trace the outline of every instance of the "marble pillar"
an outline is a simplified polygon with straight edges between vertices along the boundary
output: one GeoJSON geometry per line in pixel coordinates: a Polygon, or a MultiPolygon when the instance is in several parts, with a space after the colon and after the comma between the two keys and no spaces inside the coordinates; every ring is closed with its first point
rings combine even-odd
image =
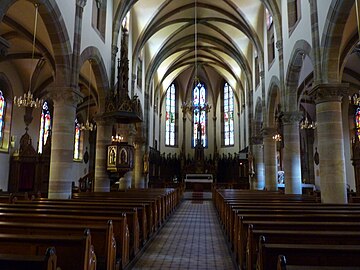
{"type": "Polygon", "coordinates": [[[278,188],[277,175],[277,171],[276,148],[276,142],[272,137],[276,134],[276,130],[277,129],[268,127],[262,129],[263,136],[264,152],[265,175],[265,189],[271,191],[276,191],[278,188]]]}
{"type": "Polygon", "coordinates": [[[95,168],[95,176],[94,191],[105,192],[110,192],[110,179],[106,169],[107,155],[107,145],[110,145],[111,143],[113,125],[114,123],[110,120],[104,120],[100,117],[95,118],[97,130],[96,145],[95,168]]]}
{"type": "Polygon", "coordinates": [[[285,194],[302,194],[301,162],[300,151],[300,146],[299,123],[303,117],[302,113],[297,111],[291,112],[285,112],[282,117],[283,129],[283,138],[284,142],[283,155],[283,166],[285,174],[285,194]]]}
{"type": "Polygon", "coordinates": [[[342,113],[341,104],[344,93],[347,94],[348,84],[319,84],[314,87],[313,91],[316,97],[315,101],[316,105],[317,132],[320,173],[320,179],[321,199],[323,203],[347,203],[346,177],[345,170],[344,142],[343,133],[342,113]]]}
{"type": "Polygon", "coordinates": [[[72,181],[77,180],[78,179],[73,179],[73,175],[72,171],[73,167],[74,139],[74,126],[76,115],[76,109],[77,105],[82,99],[82,95],[76,88],[66,87],[54,87],[50,89],[50,96],[54,103],[54,108],[52,130],[52,140],[50,166],[48,199],[68,199],[71,195],[72,181]]]}

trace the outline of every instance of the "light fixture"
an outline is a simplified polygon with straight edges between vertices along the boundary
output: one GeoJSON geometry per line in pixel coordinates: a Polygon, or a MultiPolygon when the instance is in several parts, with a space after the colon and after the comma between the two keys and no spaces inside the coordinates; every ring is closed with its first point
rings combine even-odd
{"type": "MultiPolygon", "coordinates": [[[[198,75],[198,65],[197,38],[197,0],[195,0],[194,3],[194,30],[195,28],[194,35],[194,63],[195,61],[194,70],[194,83],[195,87],[200,86],[201,86],[201,84],[198,75]]],[[[211,108],[210,104],[206,102],[202,104],[199,101],[196,105],[193,101],[186,101],[182,103],[182,109],[183,113],[188,113],[196,115],[200,114],[203,110],[206,114],[207,113],[209,112],[211,108]]]]}
{"type": "Polygon", "coordinates": [[[112,136],[112,142],[122,143],[121,142],[123,141],[124,137],[118,134],[114,136],[112,136]]]}
{"type": "Polygon", "coordinates": [[[87,113],[87,119],[85,124],[81,124],[81,130],[86,130],[93,131],[95,128],[96,127],[92,124],[94,123],[89,122],[90,109],[90,105],[91,91],[90,93],[91,85],[91,66],[91,60],[89,60],[89,84],[88,88],[89,92],[88,104],[87,113]]]}
{"type": "MultiPolygon", "coordinates": [[[[30,71],[29,87],[28,92],[23,95],[25,96],[16,97],[15,95],[14,100],[14,104],[18,106],[19,107],[28,107],[37,108],[42,106],[43,100],[41,99],[36,98],[36,100],[34,100],[33,95],[31,91],[32,78],[32,74],[30,71]]],[[[34,30],[32,48],[32,53],[31,62],[33,62],[35,50],[36,34],[37,30],[38,12],[39,4],[35,2],[35,15],[34,30]]]]}
{"type": "Polygon", "coordinates": [[[359,93],[356,93],[351,96],[349,96],[349,102],[354,105],[359,106],[360,104],[360,91],[359,89],[359,93]]]}
{"type": "Polygon", "coordinates": [[[277,142],[283,141],[282,140],[282,138],[280,134],[276,134],[272,136],[272,139],[277,142]]]}
{"type": "Polygon", "coordinates": [[[194,47],[195,65],[195,73],[194,80],[196,86],[199,82],[198,72],[197,49],[197,0],[195,0],[194,3],[194,38],[194,47]]]}
{"type": "MultiPolygon", "coordinates": [[[[307,110],[304,104],[304,111],[305,117],[300,123],[300,128],[303,129],[315,129],[317,125],[318,124],[314,121],[309,121],[308,117],[307,116],[307,110]]],[[[301,54],[302,58],[302,65],[304,65],[305,55],[304,53],[301,54]]],[[[305,79],[306,79],[304,76],[304,80],[303,91],[305,91],[306,86],[305,79]]]]}

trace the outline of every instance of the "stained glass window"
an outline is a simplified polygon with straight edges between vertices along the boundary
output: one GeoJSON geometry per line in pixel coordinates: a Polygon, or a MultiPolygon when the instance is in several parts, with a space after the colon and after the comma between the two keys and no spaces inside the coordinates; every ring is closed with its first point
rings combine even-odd
{"type": "Polygon", "coordinates": [[[76,120],[75,118],[75,130],[74,147],[74,159],[80,159],[80,140],[81,130],[80,125],[77,118],[76,120]]]}
{"type": "Polygon", "coordinates": [[[228,83],[225,83],[224,87],[223,98],[223,117],[224,128],[224,144],[225,146],[229,146],[234,145],[234,97],[232,88],[230,87],[228,83]]]}
{"type": "Polygon", "coordinates": [[[207,147],[207,132],[206,128],[207,118],[207,113],[203,110],[200,109],[203,108],[206,103],[206,89],[204,85],[204,84],[199,82],[193,90],[193,103],[195,110],[194,108],[193,115],[193,148],[196,144],[197,138],[198,125],[200,125],[201,135],[201,141],[200,141],[203,147],[207,147]]]}
{"type": "Polygon", "coordinates": [[[2,144],[4,135],[5,119],[5,112],[6,102],[4,97],[2,91],[0,91],[0,147],[2,144]]]}
{"type": "Polygon", "coordinates": [[[49,104],[45,101],[43,104],[41,116],[39,140],[38,151],[40,153],[42,153],[43,149],[44,144],[45,145],[51,129],[51,117],[48,105],[49,104]]]}
{"type": "Polygon", "coordinates": [[[174,84],[171,84],[169,88],[167,89],[166,98],[166,117],[165,126],[166,124],[165,131],[166,132],[165,139],[165,145],[170,146],[175,146],[175,137],[176,131],[175,133],[176,109],[176,89],[174,84]]]}
{"type": "Polygon", "coordinates": [[[359,142],[360,140],[360,107],[358,107],[356,111],[355,118],[355,123],[356,135],[359,142]]]}
{"type": "Polygon", "coordinates": [[[266,17],[266,21],[267,29],[268,31],[271,27],[273,23],[273,19],[272,15],[267,8],[266,10],[265,8],[266,17]]]}

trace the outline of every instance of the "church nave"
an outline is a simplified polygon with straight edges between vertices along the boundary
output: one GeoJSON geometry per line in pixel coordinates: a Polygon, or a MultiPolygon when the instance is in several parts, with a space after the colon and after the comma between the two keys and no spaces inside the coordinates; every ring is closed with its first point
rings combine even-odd
{"type": "Polygon", "coordinates": [[[198,201],[184,200],[173,215],[167,222],[141,256],[132,269],[205,269],[236,269],[234,265],[221,227],[212,201],[208,200],[198,201]]]}

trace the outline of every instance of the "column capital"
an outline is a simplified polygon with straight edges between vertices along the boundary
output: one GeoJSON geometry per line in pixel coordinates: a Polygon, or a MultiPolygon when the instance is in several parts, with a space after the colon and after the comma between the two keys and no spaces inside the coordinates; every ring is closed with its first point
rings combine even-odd
{"type": "Polygon", "coordinates": [[[112,45],[112,54],[114,58],[115,58],[115,57],[119,50],[118,46],[114,45],[112,45]]]}
{"type": "Polygon", "coordinates": [[[71,87],[51,87],[49,92],[47,95],[50,98],[54,101],[54,104],[71,105],[75,107],[81,102],[82,102],[84,95],[77,89],[79,88],[71,87]]]}
{"type": "Polygon", "coordinates": [[[263,144],[263,136],[259,135],[260,136],[253,136],[251,137],[251,141],[252,145],[259,145],[263,144]]]}
{"type": "Polygon", "coordinates": [[[87,0],[76,0],[76,5],[81,8],[84,8],[87,2],[87,0]]]}
{"type": "Polygon", "coordinates": [[[137,149],[141,149],[142,145],[143,147],[146,141],[144,137],[142,136],[137,136],[136,138],[135,136],[134,144],[134,148],[137,149]]]}
{"type": "Polygon", "coordinates": [[[282,123],[285,125],[299,124],[299,123],[303,118],[304,117],[302,112],[298,111],[293,111],[291,112],[284,112],[282,118],[282,123]]]}
{"type": "Polygon", "coordinates": [[[348,91],[349,85],[348,83],[335,83],[331,84],[329,83],[327,84],[319,84],[314,86],[310,93],[310,95],[314,95],[315,97],[315,104],[319,104],[319,103],[335,101],[336,102],[341,102],[343,97],[343,96],[347,95],[348,91]]]}
{"type": "Polygon", "coordinates": [[[264,76],[265,72],[263,70],[259,72],[259,75],[261,79],[264,79],[264,76]]]}
{"type": "Polygon", "coordinates": [[[263,138],[275,136],[273,135],[277,134],[277,129],[273,127],[265,127],[261,129],[262,136],[263,138]]]}
{"type": "Polygon", "coordinates": [[[276,47],[278,50],[278,51],[283,49],[283,43],[281,39],[276,42],[276,47]]]}

